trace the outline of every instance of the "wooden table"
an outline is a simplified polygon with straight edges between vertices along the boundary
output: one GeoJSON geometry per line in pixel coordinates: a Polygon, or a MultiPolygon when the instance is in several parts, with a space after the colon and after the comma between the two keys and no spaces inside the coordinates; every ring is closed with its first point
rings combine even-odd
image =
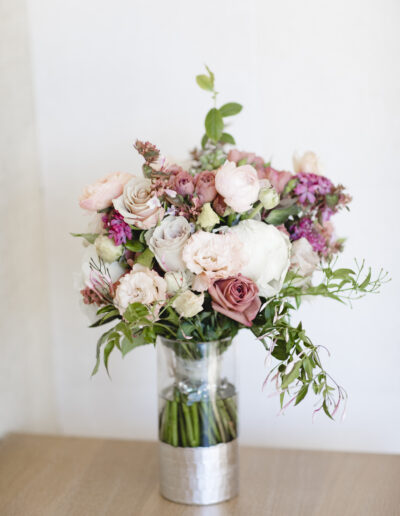
{"type": "Polygon", "coordinates": [[[157,443],[149,442],[57,437],[11,434],[0,441],[0,516],[128,516],[233,516],[237,515],[250,516],[285,515],[324,516],[370,515],[379,516],[400,515],[400,456],[252,448],[241,448],[241,496],[226,503],[205,507],[194,507],[175,504],[162,499],[158,493],[157,443]]]}

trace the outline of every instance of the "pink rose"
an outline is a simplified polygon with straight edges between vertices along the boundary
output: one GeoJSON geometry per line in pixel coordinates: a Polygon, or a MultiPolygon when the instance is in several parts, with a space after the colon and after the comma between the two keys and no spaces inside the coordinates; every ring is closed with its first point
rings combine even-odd
{"type": "Polygon", "coordinates": [[[122,172],[113,172],[94,184],[86,186],[79,200],[79,204],[81,208],[91,211],[98,211],[110,207],[112,204],[112,200],[120,196],[126,183],[133,177],[131,174],[122,172]]]}
{"type": "Polygon", "coordinates": [[[217,193],[215,186],[215,171],[206,171],[201,172],[195,176],[195,191],[199,198],[202,204],[213,201],[216,197],[217,193]]]}
{"type": "Polygon", "coordinates": [[[216,311],[248,327],[252,327],[252,322],[260,309],[261,303],[258,293],[258,289],[255,283],[251,280],[239,274],[238,276],[214,281],[208,290],[212,300],[212,308],[216,311]]]}
{"type": "Polygon", "coordinates": [[[246,163],[252,165],[256,169],[259,179],[265,178],[264,167],[264,162],[263,157],[257,156],[253,153],[241,152],[236,149],[232,149],[228,154],[227,159],[236,163],[236,164],[246,159],[246,163]]]}
{"type": "Polygon", "coordinates": [[[222,196],[221,195],[217,195],[213,202],[212,206],[215,212],[222,217],[224,214],[227,208],[227,206],[222,196]]]}
{"type": "Polygon", "coordinates": [[[249,165],[245,165],[237,167],[234,162],[226,161],[223,166],[218,169],[215,179],[215,186],[217,191],[224,199],[225,203],[238,213],[243,213],[250,209],[253,203],[257,201],[260,188],[257,172],[253,166],[249,165]]]}
{"type": "Polygon", "coordinates": [[[289,180],[293,177],[291,173],[286,171],[279,171],[269,166],[265,168],[265,178],[269,180],[272,185],[279,194],[281,194],[289,180]]]}
{"type": "Polygon", "coordinates": [[[175,191],[182,196],[191,195],[194,193],[194,180],[193,176],[186,171],[180,168],[181,167],[177,167],[172,173],[169,180],[169,187],[175,191]]]}

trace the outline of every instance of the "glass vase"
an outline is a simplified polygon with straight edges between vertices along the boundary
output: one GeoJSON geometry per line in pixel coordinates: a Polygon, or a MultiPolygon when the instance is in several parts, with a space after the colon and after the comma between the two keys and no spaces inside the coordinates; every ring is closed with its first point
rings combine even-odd
{"type": "Polygon", "coordinates": [[[230,338],[216,341],[196,343],[189,340],[185,341],[171,340],[159,337],[157,344],[159,407],[160,472],[160,482],[161,494],[171,501],[188,504],[205,505],[221,502],[238,494],[238,448],[237,444],[238,426],[235,342],[230,338]]]}

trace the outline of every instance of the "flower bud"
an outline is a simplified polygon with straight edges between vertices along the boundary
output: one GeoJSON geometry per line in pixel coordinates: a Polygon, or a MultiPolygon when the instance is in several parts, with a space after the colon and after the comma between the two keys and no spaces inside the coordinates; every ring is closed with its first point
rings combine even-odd
{"type": "Polygon", "coordinates": [[[205,203],[202,208],[202,210],[198,218],[198,222],[203,229],[211,230],[219,221],[219,217],[218,216],[212,208],[210,203],[205,203]]]}
{"type": "Polygon", "coordinates": [[[114,262],[119,259],[123,252],[123,246],[121,245],[116,246],[111,238],[105,235],[99,235],[96,239],[94,243],[98,256],[105,262],[110,263],[114,262]]]}
{"type": "Polygon", "coordinates": [[[259,195],[259,199],[264,207],[265,209],[270,210],[274,208],[278,205],[280,201],[280,197],[275,188],[271,187],[261,188],[259,195]]]}

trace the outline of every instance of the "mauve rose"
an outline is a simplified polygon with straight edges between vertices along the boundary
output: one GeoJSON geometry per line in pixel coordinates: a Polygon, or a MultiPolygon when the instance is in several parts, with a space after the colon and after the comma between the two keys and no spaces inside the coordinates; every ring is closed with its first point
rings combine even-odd
{"type": "Polygon", "coordinates": [[[291,173],[286,171],[279,171],[269,166],[265,168],[265,178],[269,180],[272,185],[279,194],[281,194],[289,180],[293,177],[291,173]]]}
{"type": "Polygon", "coordinates": [[[258,289],[253,281],[239,274],[238,276],[214,281],[208,290],[212,300],[212,308],[216,311],[248,327],[252,327],[252,322],[260,309],[261,303],[258,293],[258,289]]]}
{"type": "Polygon", "coordinates": [[[228,154],[227,159],[236,163],[237,165],[241,161],[246,160],[246,163],[252,165],[257,171],[259,179],[265,179],[264,165],[264,161],[262,157],[255,155],[255,153],[242,152],[236,149],[232,149],[228,154]]]}
{"type": "Polygon", "coordinates": [[[212,206],[215,212],[222,217],[224,214],[227,208],[227,206],[222,196],[218,194],[214,200],[212,206]]]}
{"type": "Polygon", "coordinates": [[[206,170],[201,172],[195,176],[195,191],[200,200],[202,204],[213,201],[217,194],[215,187],[215,171],[208,171],[206,170]]]}
{"type": "Polygon", "coordinates": [[[169,187],[174,190],[179,194],[183,196],[190,195],[194,193],[194,177],[187,172],[179,167],[174,171],[171,175],[169,181],[169,187]]]}

